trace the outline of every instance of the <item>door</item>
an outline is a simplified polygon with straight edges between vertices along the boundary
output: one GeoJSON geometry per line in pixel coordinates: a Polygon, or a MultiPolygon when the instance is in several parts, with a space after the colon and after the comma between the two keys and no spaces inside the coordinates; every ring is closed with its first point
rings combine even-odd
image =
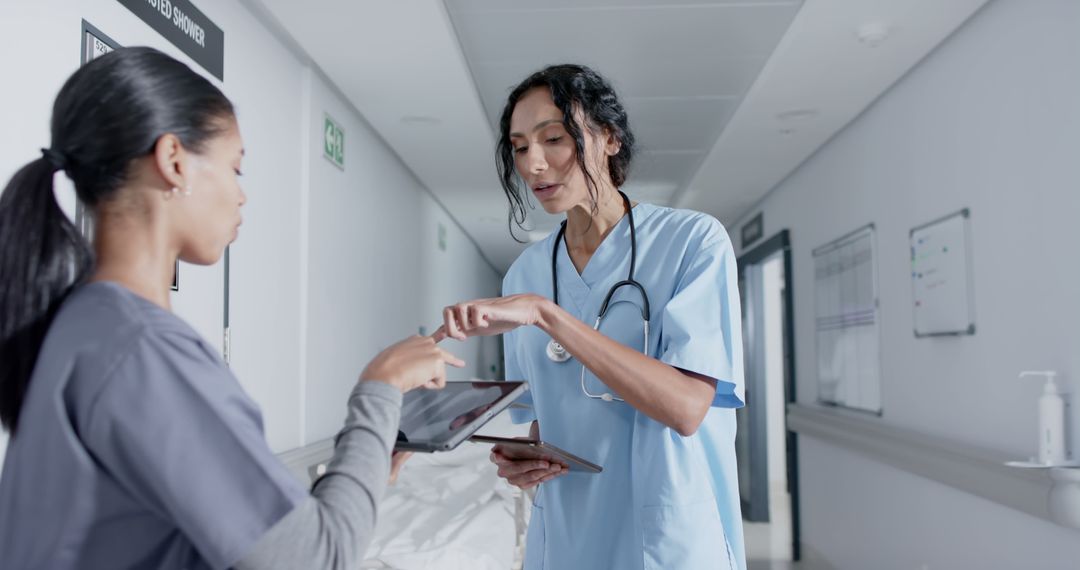
{"type": "MultiPolygon", "coordinates": [[[[189,324],[207,341],[219,351],[228,363],[228,284],[229,250],[226,249],[224,260],[210,266],[198,266],[177,261],[171,296],[172,311],[189,324]]],[[[121,46],[117,42],[84,20],[82,28],[81,61],[85,64],[121,46]]],[[[74,213],[75,223],[88,241],[93,241],[93,219],[81,203],[76,203],[74,213]]],[[[210,80],[221,87],[214,77],[206,76],[210,80]]]]}

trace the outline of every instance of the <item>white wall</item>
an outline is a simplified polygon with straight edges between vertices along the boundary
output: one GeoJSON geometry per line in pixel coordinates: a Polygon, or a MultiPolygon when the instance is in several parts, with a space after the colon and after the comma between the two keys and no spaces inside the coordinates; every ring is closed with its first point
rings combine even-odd
{"type": "MultiPolygon", "coordinates": [[[[1080,4],[1071,0],[995,0],[778,187],[761,203],[767,235],[789,227],[793,243],[797,387],[799,403],[812,404],[816,396],[812,249],[872,221],[877,227],[881,314],[883,422],[1029,457],[1035,450],[1037,384],[1020,384],[1015,377],[1022,368],[1059,369],[1074,393],[1080,382],[1080,295],[1080,265],[1074,248],[1080,241],[1080,162],[1076,155],[1080,145],[1080,4]],[[909,229],[965,207],[971,208],[977,333],[974,337],[916,340],[913,335],[909,229]]],[[[803,542],[841,568],[1073,568],[1080,553],[1080,533],[876,463],[820,441],[802,437],[800,451],[803,542]]],[[[1072,421],[1073,442],[1080,443],[1080,421],[1072,421]]]]}
{"type": "MultiPolygon", "coordinates": [[[[429,335],[441,324],[442,307],[467,298],[497,296],[500,284],[496,273],[480,257],[474,245],[424,191],[418,180],[409,173],[370,128],[321,81],[314,82],[308,135],[311,139],[309,203],[311,225],[309,234],[307,372],[305,438],[309,441],[333,435],[339,429],[345,412],[342,402],[366,362],[381,349],[424,327],[429,335]],[[322,157],[321,145],[324,113],[329,113],[346,132],[344,172],[322,157]],[[446,227],[446,252],[438,249],[438,225],[446,227]]],[[[483,375],[487,366],[478,362],[481,341],[475,338],[464,345],[449,340],[445,345],[472,365],[466,371],[451,369],[451,380],[483,375]]]]}
{"type": "MultiPolygon", "coordinates": [[[[351,106],[345,104],[319,72],[271,32],[242,4],[233,0],[197,4],[225,33],[225,90],[236,105],[247,151],[242,182],[248,195],[240,238],[231,250],[232,367],[264,412],[268,441],[277,452],[333,435],[344,416],[346,395],[368,359],[379,349],[425,325],[430,333],[438,324],[442,306],[461,299],[497,294],[500,276],[481,258],[478,250],[351,106]],[[346,170],[340,172],[321,157],[323,111],[331,113],[346,129],[346,170]],[[447,250],[439,252],[436,234],[440,222],[447,228],[447,250]]],[[[0,177],[5,181],[49,143],[48,125],[52,102],[62,83],[79,66],[81,20],[85,19],[122,45],[150,45],[192,63],[115,0],[51,0],[2,3],[0,13],[10,46],[22,46],[18,56],[10,50],[0,61],[0,75],[18,88],[3,90],[0,120],[0,177]]],[[[468,361],[470,367],[452,377],[490,376],[489,367],[498,357],[491,342],[474,341],[449,347],[468,361]]],[[[219,315],[189,315],[189,318],[221,319],[219,315]]],[[[0,454],[7,443],[0,433],[0,454]]]]}

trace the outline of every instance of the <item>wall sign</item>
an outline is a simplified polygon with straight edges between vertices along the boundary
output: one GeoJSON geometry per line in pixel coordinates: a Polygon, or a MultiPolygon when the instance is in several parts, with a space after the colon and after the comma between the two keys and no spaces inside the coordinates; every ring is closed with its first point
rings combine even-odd
{"type": "Polygon", "coordinates": [[[82,46],[80,62],[83,66],[87,63],[118,48],[119,44],[85,20],[82,20],[82,46]]]}
{"type": "Polygon", "coordinates": [[[763,236],[763,213],[759,212],[754,218],[742,226],[741,231],[741,248],[745,249],[763,236]]]}
{"type": "Polygon", "coordinates": [[[224,52],[224,32],[210,20],[188,0],[117,0],[213,75],[223,82],[224,52]]]}
{"type": "Polygon", "coordinates": [[[328,115],[325,114],[323,134],[323,143],[324,157],[340,169],[344,170],[344,154],[345,134],[342,127],[328,115]]]}

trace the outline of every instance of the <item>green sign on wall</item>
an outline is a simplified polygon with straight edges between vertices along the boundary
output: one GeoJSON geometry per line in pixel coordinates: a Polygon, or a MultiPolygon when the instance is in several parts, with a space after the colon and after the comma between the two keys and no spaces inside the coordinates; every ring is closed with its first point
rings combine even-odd
{"type": "Polygon", "coordinates": [[[324,157],[344,171],[344,154],[345,134],[342,127],[328,115],[325,116],[323,135],[324,157]]]}

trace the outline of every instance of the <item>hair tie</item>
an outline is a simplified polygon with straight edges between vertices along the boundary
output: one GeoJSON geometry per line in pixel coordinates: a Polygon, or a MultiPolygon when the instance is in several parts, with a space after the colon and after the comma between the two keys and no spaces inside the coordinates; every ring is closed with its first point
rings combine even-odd
{"type": "Polygon", "coordinates": [[[43,157],[52,167],[54,171],[66,170],[68,166],[69,162],[65,154],[57,150],[43,148],[41,150],[43,157]]]}

